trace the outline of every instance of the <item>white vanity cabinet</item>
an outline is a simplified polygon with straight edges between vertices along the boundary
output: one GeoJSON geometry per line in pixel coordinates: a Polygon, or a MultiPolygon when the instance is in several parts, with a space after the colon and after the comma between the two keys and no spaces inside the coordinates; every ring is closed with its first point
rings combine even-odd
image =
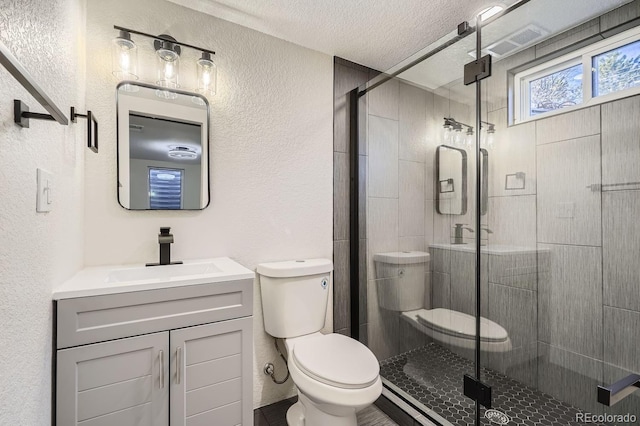
{"type": "Polygon", "coordinates": [[[55,301],[56,323],[56,426],[221,426],[252,425],[252,331],[253,279],[242,280],[64,299],[55,301]]]}

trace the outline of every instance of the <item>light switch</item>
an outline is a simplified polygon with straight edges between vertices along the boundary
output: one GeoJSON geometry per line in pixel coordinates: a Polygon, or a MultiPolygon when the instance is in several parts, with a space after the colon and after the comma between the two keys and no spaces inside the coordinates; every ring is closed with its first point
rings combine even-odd
{"type": "Polygon", "coordinates": [[[36,212],[47,212],[51,211],[52,207],[53,198],[52,197],[53,175],[47,171],[37,168],[37,199],[36,212]]]}

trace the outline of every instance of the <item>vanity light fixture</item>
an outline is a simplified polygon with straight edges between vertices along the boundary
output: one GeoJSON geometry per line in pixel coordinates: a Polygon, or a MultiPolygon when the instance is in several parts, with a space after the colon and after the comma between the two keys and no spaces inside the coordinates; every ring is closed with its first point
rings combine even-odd
{"type": "Polygon", "coordinates": [[[171,99],[176,98],[176,94],[170,91],[180,87],[180,61],[184,58],[182,50],[188,48],[200,51],[200,55],[196,60],[197,77],[194,90],[206,96],[214,96],[217,88],[217,68],[212,58],[215,51],[184,43],[167,34],[154,35],[118,26],[113,26],[119,33],[118,37],[114,39],[113,56],[113,74],[120,80],[137,80],[137,52],[136,45],[131,38],[132,34],[153,39],[153,46],[155,50],[157,59],[157,78],[155,83],[159,86],[170,90],[158,90],[155,94],[161,97],[171,99]]]}
{"type": "Polygon", "coordinates": [[[175,159],[194,159],[198,157],[197,153],[193,150],[183,146],[176,146],[169,149],[168,156],[175,159]]]}
{"type": "Polygon", "coordinates": [[[137,45],[132,41],[130,32],[122,30],[120,30],[118,37],[114,38],[112,42],[112,73],[120,80],[138,80],[137,69],[137,45]]]}

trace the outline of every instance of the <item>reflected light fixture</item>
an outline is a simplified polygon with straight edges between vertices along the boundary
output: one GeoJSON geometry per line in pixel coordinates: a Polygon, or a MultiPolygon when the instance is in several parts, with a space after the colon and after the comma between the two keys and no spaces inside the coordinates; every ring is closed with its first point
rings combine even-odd
{"type": "Polygon", "coordinates": [[[474,139],[474,134],[473,127],[468,127],[467,129],[465,141],[466,145],[470,147],[471,146],[473,145],[475,138],[474,139]]]}
{"type": "MultiPolygon", "coordinates": [[[[454,145],[472,147],[475,140],[475,136],[474,127],[456,120],[451,117],[444,117],[444,127],[443,143],[447,143],[451,142],[454,145]],[[466,128],[465,134],[462,133],[463,128],[466,128]]],[[[493,144],[493,140],[495,132],[495,124],[484,121],[481,121],[482,126],[480,130],[483,131],[485,124],[487,127],[487,137],[485,142],[483,137],[483,143],[486,142],[489,146],[493,144]]],[[[481,132],[480,135],[483,136],[481,132]]]]}
{"type": "Polygon", "coordinates": [[[170,158],[179,159],[194,159],[198,157],[197,153],[193,150],[183,146],[176,146],[169,149],[168,155],[170,158]]]}
{"type": "Polygon", "coordinates": [[[197,92],[198,92],[204,95],[215,95],[217,82],[217,68],[212,59],[212,56],[210,52],[202,52],[201,58],[197,60],[197,92]]]}
{"type": "Polygon", "coordinates": [[[490,123],[486,123],[488,124],[487,132],[487,136],[486,143],[488,147],[493,146],[493,145],[495,141],[495,125],[490,123]]]}
{"type": "Polygon", "coordinates": [[[504,10],[505,6],[501,4],[494,4],[492,5],[483,7],[476,15],[481,21],[485,21],[496,15],[504,10]]]}
{"type": "Polygon", "coordinates": [[[462,134],[462,124],[458,122],[454,122],[453,127],[454,134],[453,138],[456,145],[462,145],[464,138],[462,134]]]}
{"type": "Polygon", "coordinates": [[[137,46],[131,39],[130,33],[126,31],[120,30],[118,37],[114,38],[112,42],[112,72],[114,76],[120,80],[138,80],[137,69],[137,46]]]}
{"type": "Polygon", "coordinates": [[[444,118],[443,133],[443,142],[445,143],[449,143],[451,139],[451,131],[453,126],[451,120],[447,118],[444,118]]]}
{"type": "Polygon", "coordinates": [[[160,180],[173,180],[175,179],[175,175],[167,173],[159,173],[155,176],[160,180]]]}

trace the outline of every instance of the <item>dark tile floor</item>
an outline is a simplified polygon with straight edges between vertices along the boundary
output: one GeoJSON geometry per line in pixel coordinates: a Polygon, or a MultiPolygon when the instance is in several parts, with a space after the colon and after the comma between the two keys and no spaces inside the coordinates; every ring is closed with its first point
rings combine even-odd
{"type": "MultiPolygon", "coordinates": [[[[287,426],[286,417],[286,412],[291,405],[297,401],[297,397],[285,400],[254,410],[254,426],[287,426]]],[[[397,426],[397,423],[393,422],[390,418],[376,407],[373,405],[358,413],[358,426],[397,426]]]]}
{"type": "MultiPolygon", "coordinates": [[[[433,410],[456,426],[473,425],[475,408],[473,402],[462,394],[462,374],[473,372],[473,362],[457,355],[436,343],[432,343],[423,347],[404,353],[381,362],[381,375],[424,405],[433,410]]],[[[494,408],[501,410],[511,418],[508,426],[585,426],[575,421],[576,414],[579,410],[546,394],[492,370],[483,368],[481,373],[484,380],[492,386],[494,408]]],[[[483,425],[490,425],[489,421],[484,419],[484,408],[482,411],[483,425]]],[[[591,422],[588,426],[598,426],[591,422]]]]}

